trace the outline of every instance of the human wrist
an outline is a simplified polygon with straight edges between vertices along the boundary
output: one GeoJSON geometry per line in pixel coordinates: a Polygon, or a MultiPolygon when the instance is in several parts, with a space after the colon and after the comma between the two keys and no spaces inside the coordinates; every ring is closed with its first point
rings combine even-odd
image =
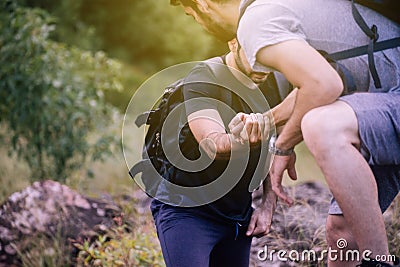
{"type": "Polygon", "coordinates": [[[294,153],[294,148],[285,149],[280,147],[278,143],[277,145],[277,138],[276,136],[272,136],[269,143],[269,152],[275,155],[282,156],[289,156],[294,153]]]}
{"type": "Polygon", "coordinates": [[[258,206],[258,208],[259,208],[266,211],[268,210],[273,211],[276,209],[277,205],[277,198],[265,197],[267,198],[263,198],[261,202],[258,206]]]}
{"type": "Polygon", "coordinates": [[[276,205],[277,199],[277,197],[275,193],[274,192],[270,192],[268,193],[266,194],[268,195],[263,196],[262,201],[263,205],[276,205]]]}

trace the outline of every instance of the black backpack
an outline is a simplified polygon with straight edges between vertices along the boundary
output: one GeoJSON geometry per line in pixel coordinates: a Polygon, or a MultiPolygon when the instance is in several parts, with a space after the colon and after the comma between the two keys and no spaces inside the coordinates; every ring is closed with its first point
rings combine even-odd
{"type": "MultiPolygon", "coordinates": [[[[359,56],[367,54],[368,58],[369,68],[376,88],[381,88],[381,83],[375,65],[373,53],[375,52],[393,48],[400,46],[400,37],[395,38],[378,42],[379,36],[377,25],[368,26],[355,5],[355,2],[368,7],[378,12],[392,20],[400,24],[400,5],[399,0],[350,0],[352,3],[352,13],[356,23],[370,39],[370,41],[368,45],[358,47],[350,49],[329,54],[321,51],[324,57],[330,62],[334,62],[335,63],[340,60],[359,56]]],[[[248,0],[240,10],[239,21],[244,14],[246,9],[256,0],[248,0]]],[[[344,72],[345,82],[352,84],[353,78],[346,74],[347,70],[345,70],[337,64],[338,68],[340,68],[340,72],[344,72]]],[[[354,89],[353,87],[350,91],[354,89]]]]}
{"type": "Polygon", "coordinates": [[[142,180],[145,191],[150,195],[154,196],[160,182],[159,179],[159,175],[168,180],[170,165],[162,149],[161,140],[161,132],[163,123],[170,111],[178,105],[183,102],[182,90],[183,80],[181,79],[166,87],[159,103],[157,107],[138,116],[135,121],[136,126],[139,128],[143,125],[148,125],[149,127],[146,134],[142,154],[142,160],[134,165],[129,171],[129,175],[134,179],[135,175],[141,172],[143,172],[142,180]],[[144,175],[147,179],[143,179],[144,175]]]}
{"type": "Polygon", "coordinates": [[[397,0],[356,0],[355,2],[370,8],[382,14],[383,15],[399,24],[400,24],[400,2],[397,0]]]}
{"type": "MultiPolygon", "coordinates": [[[[166,87],[160,101],[155,108],[138,116],[135,121],[136,126],[140,127],[145,124],[149,126],[145,138],[142,154],[142,160],[137,163],[130,169],[129,174],[133,179],[137,173],[142,173],[142,182],[146,193],[151,196],[155,196],[162,178],[172,182],[177,170],[169,161],[166,156],[161,141],[161,135],[163,123],[172,110],[185,101],[184,100],[182,89],[184,85],[184,78],[166,87]]],[[[198,145],[187,124],[179,131],[179,146],[182,152],[191,152],[191,150],[197,150],[198,145]]],[[[212,66],[216,64],[207,64],[207,62],[223,64],[225,60],[221,57],[216,57],[203,62],[208,65],[210,70],[217,76],[218,68],[212,66]]],[[[228,90],[223,90],[222,101],[229,105],[232,105],[232,92],[228,90]]],[[[176,139],[176,136],[168,136],[162,138],[176,139]]]]}

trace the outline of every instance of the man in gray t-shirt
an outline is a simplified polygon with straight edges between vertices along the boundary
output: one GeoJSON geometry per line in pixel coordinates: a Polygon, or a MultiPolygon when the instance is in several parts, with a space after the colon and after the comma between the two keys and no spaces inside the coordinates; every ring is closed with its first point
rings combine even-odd
{"type": "MultiPolygon", "coordinates": [[[[289,205],[292,201],[283,190],[281,183],[283,174],[286,169],[292,179],[297,177],[294,169],[295,157],[293,149],[303,138],[323,172],[334,197],[327,222],[327,238],[330,248],[337,249],[336,242],[339,238],[346,238],[348,245],[346,249],[372,250],[371,257],[377,259],[381,255],[388,255],[387,239],[382,214],[400,190],[400,48],[394,48],[375,53],[375,63],[382,85],[380,89],[375,88],[369,69],[367,55],[341,61],[353,76],[358,92],[351,95],[340,97],[343,91],[343,83],[338,74],[317,50],[323,50],[330,53],[368,44],[369,39],[354,21],[351,10],[351,2],[346,0],[258,0],[248,6],[238,25],[239,10],[246,5],[247,0],[175,0],[175,4],[182,4],[187,14],[191,15],[211,33],[227,41],[236,34],[253,71],[279,70],[298,89],[296,103],[290,117],[280,118],[286,123],[272,147],[270,151],[276,154],[270,173],[275,193],[289,205]]],[[[357,5],[361,14],[369,25],[377,25],[381,41],[400,36],[400,28],[397,24],[370,9],[357,5]]],[[[354,263],[329,261],[330,266],[354,266],[354,263]]]]}

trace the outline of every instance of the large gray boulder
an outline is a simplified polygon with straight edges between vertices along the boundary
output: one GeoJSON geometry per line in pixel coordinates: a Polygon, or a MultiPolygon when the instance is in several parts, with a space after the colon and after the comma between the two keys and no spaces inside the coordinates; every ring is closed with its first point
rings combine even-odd
{"type": "Polygon", "coordinates": [[[61,242],[65,242],[65,246],[71,246],[71,240],[80,240],[93,237],[98,233],[106,230],[114,223],[113,219],[117,217],[121,214],[121,210],[109,200],[98,200],[89,198],[82,195],[66,186],[54,181],[50,181],[37,182],[22,191],[13,193],[0,207],[0,266],[19,266],[21,263],[20,256],[30,249],[33,244],[29,241],[38,236],[47,236],[50,238],[57,237],[61,242]]]}

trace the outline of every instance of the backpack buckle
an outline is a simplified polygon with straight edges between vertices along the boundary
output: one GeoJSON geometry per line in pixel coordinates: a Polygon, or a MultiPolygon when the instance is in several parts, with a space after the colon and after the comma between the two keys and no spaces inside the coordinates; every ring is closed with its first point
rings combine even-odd
{"type": "Polygon", "coordinates": [[[379,38],[378,29],[376,25],[374,25],[376,24],[372,25],[371,29],[372,33],[371,40],[373,40],[373,42],[376,42],[379,38]]]}
{"type": "Polygon", "coordinates": [[[157,111],[153,110],[152,110],[143,113],[138,116],[137,117],[135,121],[136,126],[139,128],[143,125],[145,124],[149,126],[152,119],[153,114],[157,111]]]}

